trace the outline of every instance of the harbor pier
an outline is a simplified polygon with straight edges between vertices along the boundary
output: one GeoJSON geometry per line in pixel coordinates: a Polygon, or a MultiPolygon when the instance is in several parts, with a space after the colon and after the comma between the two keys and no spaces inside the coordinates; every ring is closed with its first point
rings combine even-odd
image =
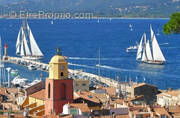
{"type": "MultiPolygon", "coordinates": [[[[83,70],[78,70],[68,69],[70,77],[75,78],[73,77],[77,77],[91,80],[95,80],[99,83],[103,83],[105,85],[112,87],[116,87],[116,88],[118,87],[120,83],[117,82],[117,81],[110,78],[99,76],[91,73],[85,72],[81,71],[83,70]]],[[[43,63],[44,62],[40,62],[33,60],[29,60],[18,57],[6,56],[7,57],[3,57],[3,61],[6,63],[7,61],[7,63],[11,63],[27,67],[28,68],[30,66],[35,66],[37,70],[48,72],[49,70],[49,64],[43,63]]]]}

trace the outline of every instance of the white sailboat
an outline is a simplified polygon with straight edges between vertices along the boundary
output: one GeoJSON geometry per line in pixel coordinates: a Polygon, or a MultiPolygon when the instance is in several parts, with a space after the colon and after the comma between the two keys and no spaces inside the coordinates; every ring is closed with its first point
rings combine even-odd
{"type": "Polygon", "coordinates": [[[151,47],[150,45],[150,41],[148,40],[146,40],[146,35],[145,33],[141,39],[138,49],[137,53],[136,60],[146,63],[153,64],[164,64],[166,61],[164,56],[160,48],[155,35],[153,29],[152,31],[152,27],[150,25],[151,39],[151,47]]]}
{"type": "Polygon", "coordinates": [[[129,24],[130,31],[133,31],[133,27],[132,24],[129,24]]]}
{"type": "Polygon", "coordinates": [[[35,40],[31,30],[26,20],[24,20],[22,25],[19,31],[16,44],[16,54],[20,56],[25,59],[36,60],[41,59],[43,56],[43,54],[37,44],[35,40]]]}

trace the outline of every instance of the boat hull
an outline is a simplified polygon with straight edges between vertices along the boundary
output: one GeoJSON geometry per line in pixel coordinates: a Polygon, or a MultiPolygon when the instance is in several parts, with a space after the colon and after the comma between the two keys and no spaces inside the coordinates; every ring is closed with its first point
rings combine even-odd
{"type": "Polygon", "coordinates": [[[152,64],[157,65],[164,65],[166,63],[163,61],[142,61],[142,63],[152,64]]]}

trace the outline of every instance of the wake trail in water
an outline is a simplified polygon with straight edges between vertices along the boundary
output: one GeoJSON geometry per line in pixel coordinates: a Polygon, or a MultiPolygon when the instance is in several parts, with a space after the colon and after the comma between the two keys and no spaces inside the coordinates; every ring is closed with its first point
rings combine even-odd
{"type": "MultiPolygon", "coordinates": [[[[147,70],[143,70],[139,69],[141,70],[135,69],[125,69],[113,67],[112,66],[102,65],[99,66],[98,63],[96,66],[92,66],[80,64],[68,63],[69,65],[74,66],[88,68],[93,69],[97,69],[97,67],[98,67],[110,70],[122,72],[132,72],[139,73],[152,74],[157,75],[157,74],[169,77],[174,78],[178,77],[176,76],[178,75],[171,75],[159,72],[160,71],[152,71],[154,72],[147,70]]],[[[157,77],[156,79],[158,79],[157,77]]]]}
{"type": "Polygon", "coordinates": [[[68,63],[69,65],[74,66],[82,67],[95,69],[95,67],[93,66],[91,66],[79,64],[68,63]]]}
{"type": "Polygon", "coordinates": [[[158,44],[161,45],[169,45],[169,43],[160,43],[162,44],[158,44]]]}
{"type": "MultiPolygon", "coordinates": [[[[98,60],[100,59],[98,58],[92,58],[78,57],[67,57],[67,59],[72,60],[98,60]]],[[[101,58],[100,60],[122,60],[122,58],[101,58]]]]}

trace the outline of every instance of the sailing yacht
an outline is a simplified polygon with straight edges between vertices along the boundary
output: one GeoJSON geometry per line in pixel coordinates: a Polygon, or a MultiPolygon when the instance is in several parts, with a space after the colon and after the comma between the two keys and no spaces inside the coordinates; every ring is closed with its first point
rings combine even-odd
{"type": "Polygon", "coordinates": [[[146,63],[153,64],[164,64],[166,61],[164,56],[160,48],[157,40],[153,30],[152,29],[151,25],[150,27],[151,37],[151,41],[150,40],[146,40],[146,34],[144,33],[141,39],[140,44],[139,44],[137,53],[136,60],[139,61],[146,63]],[[150,44],[151,43],[151,46],[150,44]]]}
{"type": "Polygon", "coordinates": [[[43,54],[37,44],[35,40],[31,30],[27,22],[27,20],[23,20],[23,22],[18,34],[16,45],[16,55],[20,56],[25,59],[34,60],[38,60],[42,58],[43,56],[43,54]]]}

